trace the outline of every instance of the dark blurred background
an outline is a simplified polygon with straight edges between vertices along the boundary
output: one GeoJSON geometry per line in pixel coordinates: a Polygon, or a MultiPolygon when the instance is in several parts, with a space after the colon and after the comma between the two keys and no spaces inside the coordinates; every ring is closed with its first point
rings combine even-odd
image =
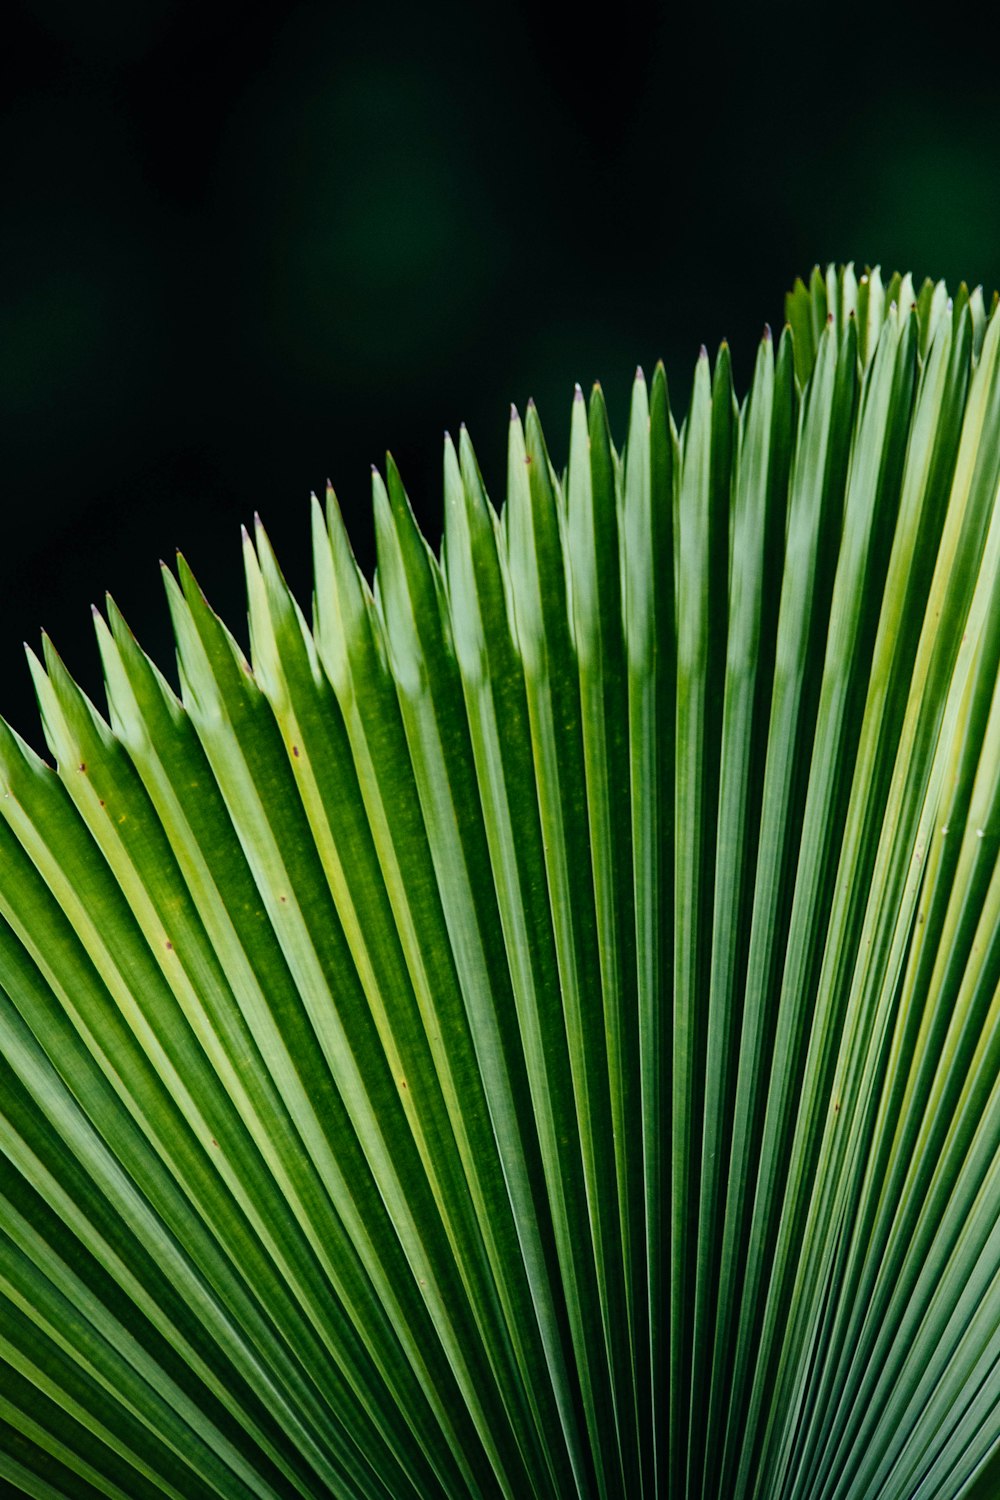
{"type": "Polygon", "coordinates": [[[730,338],[742,387],[763,320],[781,321],[784,288],[815,261],[850,258],[993,287],[1000,279],[999,100],[996,68],[971,36],[930,35],[816,7],[623,4],[588,22],[577,8],[453,4],[173,3],[169,0],[9,0],[0,55],[4,211],[0,228],[0,374],[5,488],[0,556],[0,711],[36,744],[40,740],[21,643],[45,627],[89,692],[98,688],[88,604],[110,589],[148,650],[173,669],[157,559],[183,549],[216,607],[244,634],[238,527],[260,510],[298,596],[309,597],[307,493],[332,475],[363,563],[372,566],[368,466],[391,447],[429,534],[440,534],[440,432],[467,421],[491,492],[502,493],[507,403],[536,396],[555,458],[563,455],[572,383],[600,376],[620,435],[634,363],[664,358],[680,406],[699,342],[730,338]]]}

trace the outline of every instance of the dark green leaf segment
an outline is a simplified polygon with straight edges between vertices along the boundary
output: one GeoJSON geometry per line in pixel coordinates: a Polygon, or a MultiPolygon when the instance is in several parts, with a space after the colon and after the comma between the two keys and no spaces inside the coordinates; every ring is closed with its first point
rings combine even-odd
{"type": "Polygon", "coordinates": [[[494,509],[465,429],[444,448],[444,541],[438,558],[419,532],[395,464],[372,476],[378,563],[373,588],[357,567],[333,492],[313,507],[315,591],[310,621],[288,590],[262,528],[245,540],[251,660],[212,611],[183,560],[164,576],[177,645],[180,695],[148,658],[111,601],[95,619],[108,703],[89,703],[48,643],[30,662],[54,768],[0,725],[0,1490],[41,1499],[349,1500],[990,1500],[1000,1488],[1000,320],[980,294],[846,266],[795,284],[778,341],[765,329],[745,400],[734,394],[728,348],[698,359],[684,419],[671,408],[663,368],[636,377],[624,446],[615,448],[600,387],[574,396],[563,472],[553,466],[535,407],[511,415],[506,503],[494,509]]]}

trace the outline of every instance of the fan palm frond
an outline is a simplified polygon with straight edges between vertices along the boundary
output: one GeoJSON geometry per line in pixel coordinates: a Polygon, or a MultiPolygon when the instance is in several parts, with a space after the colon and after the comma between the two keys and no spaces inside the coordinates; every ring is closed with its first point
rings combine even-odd
{"type": "Polygon", "coordinates": [[[615,450],[600,387],[573,400],[566,473],[554,469],[535,407],[511,416],[506,505],[493,509],[466,430],[444,448],[444,541],[439,559],[421,536],[393,460],[372,479],[378,562],[373,589],[356,565],[335,495],[313,506],[315,597],[311,622],[290,593],[262,528],[245,541],[251,660],[212,610],[183,559],[164,576],[177,645],[179,697],[110,602],[95,618],[107,708],[88,702],[47,639],[30,660],[53,768],[7,727],[0,737],[0,1465],[8,1492],[44,1497],[567,1497],[774,1500],[947,1500],[998,1493],[1000,1464],[1000,320],[978,292],[833,267],[795,285],[778,345],[764,332],[746,400],[735,400],[728,349],[698,358],[686,415],[677,427],[663,369],[636,378],[624,451],[615,450]]]}

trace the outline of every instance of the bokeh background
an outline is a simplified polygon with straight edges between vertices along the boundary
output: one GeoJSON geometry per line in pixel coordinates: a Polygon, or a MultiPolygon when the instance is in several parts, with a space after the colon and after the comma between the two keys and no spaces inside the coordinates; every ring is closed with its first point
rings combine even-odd
{"type": "Polygon", "coordinates": [[[157,560],[183,549],[216,607],[242,633],[244,614],[238,528],[260,510],[296,592],[308,598],[308,493],[332,475],[364,565],[372,567],[368,466],[391,447],[429,534],[440,534],[440,433],[467,421],[492,493],[502,493],[507,403],[536,397],[556,459],[564,452],[572,382],[602,378],[617,433],[622,432],[633,365],[663,358],[679,405],[700,343],[730,338],[742,387],[763,321],[781,322],[784,288],[817,260],[848,259],[992,286],[1000,282],[1000,93],[989,48],[941,26],[933,33],[818,7],[621,4],[592,21],[570,6],[373,3],[349,4],[148,0],[8,0],[0,57],[0,147],[4,184],[0,245],[0,400],[3,455],[0,548],[0,711],[36,745],[41,741],[21,645],[44,628],[92,694],[99,680],[88,605],[110,590],[145,645],[164,666],[173,661],[157,560]]]}

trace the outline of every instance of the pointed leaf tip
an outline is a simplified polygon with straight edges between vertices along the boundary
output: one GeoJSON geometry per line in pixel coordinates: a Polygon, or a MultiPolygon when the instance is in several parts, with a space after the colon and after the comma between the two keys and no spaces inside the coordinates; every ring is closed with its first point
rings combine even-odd
{"type": "Polygon", "coordinates": [[[510,420],[515,423],[518,419],[518,412],[515,404],[511,402],[510,411],[510,420]]]}
{"type": "Polygon", "coordinates": [[[641,364],[637,364],[635,372],[634,379],[636,382],[645,383],[645,378],[643,369],[641,364]]]}

